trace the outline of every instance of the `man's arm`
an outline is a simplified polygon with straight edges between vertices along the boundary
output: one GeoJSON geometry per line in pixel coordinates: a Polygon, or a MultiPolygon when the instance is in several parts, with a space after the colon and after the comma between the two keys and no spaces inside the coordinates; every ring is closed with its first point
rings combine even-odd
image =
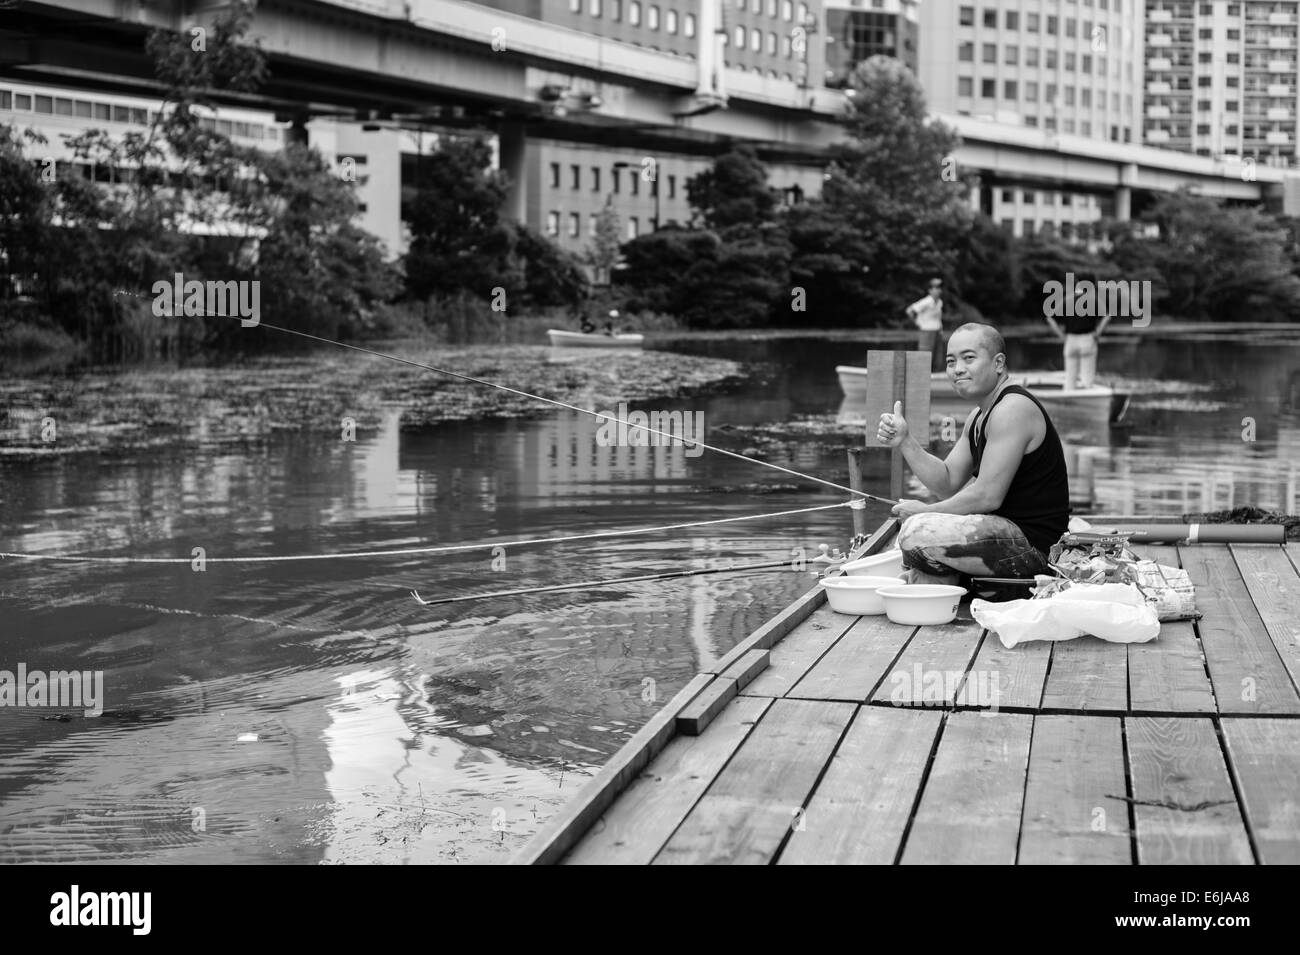
{"type": "Polygon", "coordinates": [[[1111,320],[1113,316],[1105,315],[1102,318],[1098,326],[1094,332],[1095,337],[1099,340],[1107,325],[1111,320]]]}
{"type": "Polygon", "coordinates": [[[946,459],[941,460],[928,452],[909,434],[899,446],[909,467],[926,487],[941,498],[949,497],[970,480],[974,466],[967,439],[967,432],[976,411],[972,410],[968,416],[961,435],[946,459]]]}
{"type": "Polygon", "coordinates": [[[1032,401],[1019,395],[1012,395],[1001,401],[990,416],[986,426],[988,438],[981,461],[980,474],[974,481],[946,499],[926,506],[926,511],[934,513],[965,514],[991,513],[1000,507],[1032,439],[1040,415],[1032,401]]]}
{"type": "Polygon", "coordinates": [[[1044,316],[1046,321],[1052,329],[1054,333],[1060,340],[1064,341],[1065,337],[1065,334],[1063,330],[1051,316],[1044,316]]]}

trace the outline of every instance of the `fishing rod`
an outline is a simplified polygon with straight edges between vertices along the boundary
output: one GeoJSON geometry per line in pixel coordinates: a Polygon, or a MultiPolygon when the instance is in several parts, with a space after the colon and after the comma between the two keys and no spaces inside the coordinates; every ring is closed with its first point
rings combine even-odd
{"type": "Polygon", "coordinates": [[[425,606],[445,604],[472,600],[521,595],[586,587],[600,587],[635,582],[730,572],[784,567],[793,569],[793,563],[787,559],[782,561],[720,568],[710,568],[598,580],[592,580],[563,584],[486,593],[465,595],[427,600],[421,597],[415,589],[410,592],[416,601],[425,606]]]}

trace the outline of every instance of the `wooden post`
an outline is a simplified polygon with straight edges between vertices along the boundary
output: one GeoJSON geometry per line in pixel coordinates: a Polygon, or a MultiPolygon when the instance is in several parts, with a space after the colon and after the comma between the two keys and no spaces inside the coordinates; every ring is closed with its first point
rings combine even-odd
{"type": "MultiPolygon", "coordinates": [[[[849,487],[856,491],[864,491],[862,475],[862,448],[851,448],[847,450],[849,471],[849,487]]],[[[867,533],[867,526],[865,512],[865,498],[855,497],[851,506],[854,541],[865,537],[867,533]]]]}
{"type": "MultiPolygon", "coordinates": [[[[908,421],[911,434],[923,446],[930,444],[930,354],[926,352],[871,350],[868,354],[868,366],[866,404],[866,447],[881,447],[874,437],[880,414],[893,411],[895,401],[901,401],[903,417],[908,421]]],[[[892,449],[890,467],[890,496],[896,500],[902,497],[904,489],[903,479],[904,457],[897,449],[892,449]]]]}

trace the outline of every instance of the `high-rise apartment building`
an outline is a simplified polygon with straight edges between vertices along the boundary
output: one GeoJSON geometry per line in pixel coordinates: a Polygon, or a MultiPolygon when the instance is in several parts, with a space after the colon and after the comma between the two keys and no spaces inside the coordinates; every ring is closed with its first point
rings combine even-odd
{"type": "Polygon", "coordinates": [[[918,70],[918,0],[824,0],[825,20],[825,74],[824,85],[830,88],[844,88],[857,64],[875,55],[890,56],[900,61],[914,73],[918,70]]]}
{"type": "Polygon", "coordinates": [[[1148,0],[1146,12],[1146,96],[1144,141],[1150,145],[1193,152],[1205,156],[1236,156],[1275,166],[1293,166],[1296,156],[1297,78],[1297,17],[1300,0],[1258,0],[1251,2],[1148,0]]]}
{"type": "Polygon", "coordinates": [[[932,111],[982,117],[1083,137],[1118,142],[1141,142],[1143,61],[1143,0],[990,0],[971,4],[942,0],[926,0],[919,7],[920,52],[918,76],[932,111]]]}

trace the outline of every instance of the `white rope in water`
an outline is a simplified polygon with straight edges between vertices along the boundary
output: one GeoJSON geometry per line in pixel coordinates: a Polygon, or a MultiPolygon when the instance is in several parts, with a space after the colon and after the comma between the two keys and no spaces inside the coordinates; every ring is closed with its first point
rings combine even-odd
{"type": "MultiPolygon", "coordinates": [[[[848,501],[831,504],[771,513],[649,527],[546,538],[509,541],[488,541],[471,544],[334,554],[314,554],[232,557],[203,557],[204,563],[259,563],[419,555],[517,547],[614,537],[781,517],[850,506],[848,501]]],[[[0,558],[8,558],[64,562],[122,564],[190,564],[198,558],[152,558],[52,555],[0,552],[0,558]]]]}

